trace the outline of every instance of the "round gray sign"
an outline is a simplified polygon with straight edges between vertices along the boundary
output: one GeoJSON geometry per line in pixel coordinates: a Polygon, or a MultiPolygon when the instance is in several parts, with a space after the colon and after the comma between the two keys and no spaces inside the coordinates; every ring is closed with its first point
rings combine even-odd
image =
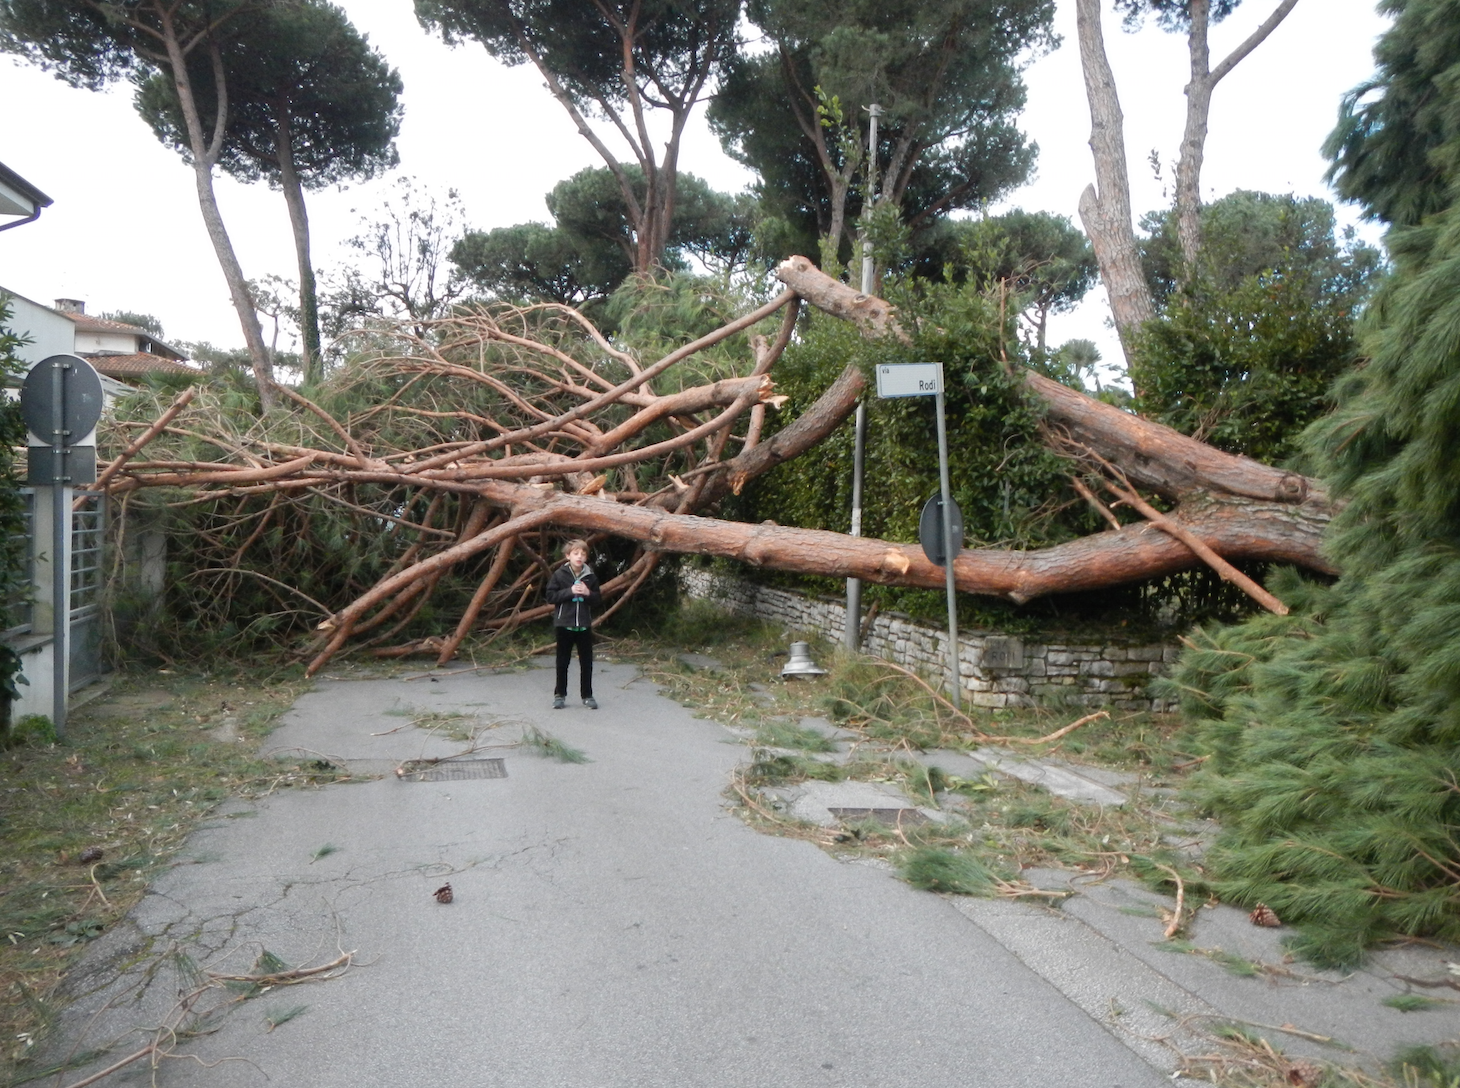
{"type": "MultiPolygon", "coordinates": [[[[943,519],[943,505],[941,494],[935,494],[927,502],[921,512],[919,527],[920,543],[928,560],[936,566],[945,566],[946,558],[943,519]]],[[[961,549],[964,539],[964,526],[962,513],[957,504],[950,498],[953,544],[955,549],[961,549]]]]}
{"type": "Polygon", "coordinates": [[[102,387],[97,372],[86,360],[74,355],[64,354],[49,357],[32,368],[22,383],[20,399],[23,418],[29,431],[49,445],[71,446],[81,441],[94,429],[100,418],[103,405],[102,387]],[[58,365],[61,371],[60,396],[63,433],[58,444],[54,435],[57,392],[55,377],[58,365]]]}

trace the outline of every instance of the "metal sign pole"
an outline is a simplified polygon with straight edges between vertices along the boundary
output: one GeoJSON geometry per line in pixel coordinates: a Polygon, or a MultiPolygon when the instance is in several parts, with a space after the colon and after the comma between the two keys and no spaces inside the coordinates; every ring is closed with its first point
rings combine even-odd
{"type": "Polygon", "coordinates": [[[51,451],[52,467],[52,540],[53,720],[56,736],[61,739],[65,734],[67,703],[67,626],[69,618],[69,573],[66,560],[69,505],[66,501],[65,361],[60,357],[51,357],[52,419],[51,451]]]}
{"type": "Polygon", "coordinates": [[[48,357],[31,368],[21,385],[20,408],[28,433],[50,446],[48,457],[39,445],[30,448],[27,473],[28,484],[38,489],[49,484],[52,507],[52,599],[53,721],[57,737],[65,734],[68,691],[70,592],[70,536],[72,523],[68,489],[95,481],[95,449],[93,445],[79,446],[75,443],[92,432],[100,418],[104,399],[99,375],[89,363],[76,355],[60,354],[48,357]]]}
{"type": "Polygon", "coordinates": [[[961,678],[956,606],[954,565],[957,554],[953,538],[953,526],[949,463],[945,419],[945,402],[941,372],[935,398],[938,442],[944,552],[949,641],[949,655],[951,694],[954,708],[961,711],[961,678]]]}
{"type": "MultiPolygon", "coordinates": [[[[866,427],[866,409],[864,401],[858,401],[855,422],[851,536],[860,537],[861,531],[864,451],[866,427]]],[[[848,651],[855,652],[860,648],[861,607],[861,579],[848,577],[846,584],[846,613],[844,644],[848,651]]],[[[878,185],[877,158],[878,120],[881,114],[881,105],[874,103],[869,106],[870,120],[868,143],[869,185],[863,218],[869,218],[877,196],[878,185]]],[[[872,242],[863,230],[863,260],[861,278],[861,292],[867,295],[872,294],[875,276],[875,263],[872,242]]]]}
{"type": "Polygon", "coordinates": [[[875,369],[878,395],[882,398],[921,397],[931,395],[935,396],[940,482],[940,493],[925,506],[920,525],[920,537],[925,554],[932,563],[944,566],[947,601],[952,704],[961,712],[961,684],[957,625],[954,564],[962,544],[962,517],[952,500],[945,418],[944,373],[942,363],[914,363],[910,364],[878,364],[875,369]],[[938,524],[935,531],[933,527],[934,518],[938,524]]]}
{"type": "MultiPolygon", "coordinates": [[[[864,452],[866,424],[866,403],[859,400],[855,416],[851,536],[857,537],[861,536],[864,452]]],[[[847,595],[844,643],[847,651],[856,652],[860,647],[861,603],[861,580],[857,578],[847,578],[847,595]]]]}

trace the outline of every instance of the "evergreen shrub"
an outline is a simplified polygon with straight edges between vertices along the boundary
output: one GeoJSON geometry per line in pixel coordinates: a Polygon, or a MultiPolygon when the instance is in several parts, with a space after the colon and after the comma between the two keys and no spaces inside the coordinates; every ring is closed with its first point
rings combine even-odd
{"type": "Polygon", "coordinates": [[[1393,935],[1425,935],[1460,941],[1460,109],[1460,0],[1394,0],[1395,25],[1378,44],[1380,74],[1374,86],[1354,92],[1332,144],[1340,190],[1393,223],[1386,240],[1395,268],[1368,311],[1360,333],[1370,361],[1346,375],[1335,389],[1337,408],[1304,435],[1304,449],[1344,507],[1329,532],[1328,549],[1343,574],[1330,588],[1287,576],[1274,586],[1294,612],[1201,633],[1173,682],[1212,757],[1196,779],[1196,792],[1225,827],[1207,861],[1221,896],[1247,906],[1262,901],[1303,928],[1296,946],[1320,963],[1351,963],[1368,943],[1393,935]]]}

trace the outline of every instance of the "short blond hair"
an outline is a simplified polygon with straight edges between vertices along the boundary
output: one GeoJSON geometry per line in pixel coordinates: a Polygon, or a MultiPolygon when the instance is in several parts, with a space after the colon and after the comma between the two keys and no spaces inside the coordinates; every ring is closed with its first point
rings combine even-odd
{"type": "Polygon", "coordinates": [[[585,557],[589,552],[589,547],[586,541],[582,539],[575,538],[564,543],[561,550],[562,555],[566,558],[574,549],[580,549],[585,553],[585,557]]]}

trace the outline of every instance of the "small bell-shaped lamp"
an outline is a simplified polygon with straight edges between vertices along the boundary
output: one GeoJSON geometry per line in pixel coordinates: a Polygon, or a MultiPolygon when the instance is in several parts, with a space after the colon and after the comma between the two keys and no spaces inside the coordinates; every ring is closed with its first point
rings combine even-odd
{"type": "Polygon", "coordinates": [[[791,643],[789,660],[780,672],[781,678],[811,677],[823,675],[827,672],[812,660],[809,651],[809,643],[801,641],[791,643]]]}

